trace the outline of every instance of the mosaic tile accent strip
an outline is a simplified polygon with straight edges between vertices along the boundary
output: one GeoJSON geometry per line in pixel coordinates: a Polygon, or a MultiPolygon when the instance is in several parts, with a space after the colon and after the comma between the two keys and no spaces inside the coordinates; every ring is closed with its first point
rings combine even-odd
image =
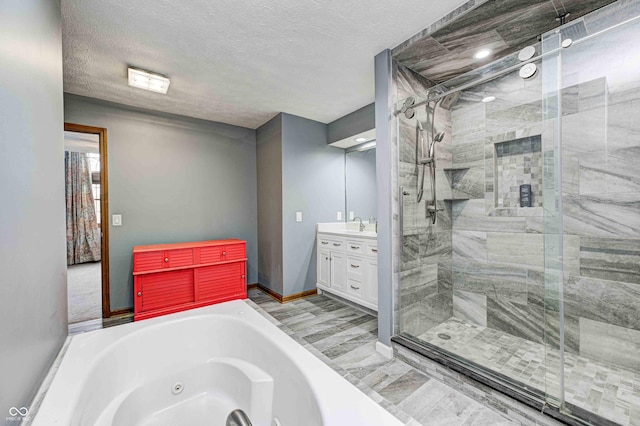
{"type": "Polygon", "coordinates": [[[541,137],[538,135],[499,143],[495,143],[495,168],[496,208],[503,208],[520,207],[520,185],[531,184],[532,207],[542,207],[543,198],[542,189],[542,168],[541,137]]]}

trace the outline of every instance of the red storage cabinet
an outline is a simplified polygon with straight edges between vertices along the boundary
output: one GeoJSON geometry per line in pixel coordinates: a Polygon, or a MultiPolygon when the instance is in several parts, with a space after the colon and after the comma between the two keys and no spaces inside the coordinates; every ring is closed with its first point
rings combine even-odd
{"type": "Polygon", "coordinates": [[[227,239],[184,243],[137,246],[133,248],[134,266],[134,320],[139,320],[236,299],[247,299],[246,280],[246,242],[238,239],[227,239]]]}

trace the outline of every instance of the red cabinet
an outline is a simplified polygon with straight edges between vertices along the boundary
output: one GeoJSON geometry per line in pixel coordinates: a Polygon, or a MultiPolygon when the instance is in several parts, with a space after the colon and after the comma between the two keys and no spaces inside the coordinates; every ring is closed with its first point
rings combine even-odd
{"type": "Polygon", "coordinates": [[[134,320],[139,320],[235,299],[243,299],[247,298],[246,285],[246,241],[230,239],[185,243],[139,246],[133,247],[134,265],[134,320]]]}

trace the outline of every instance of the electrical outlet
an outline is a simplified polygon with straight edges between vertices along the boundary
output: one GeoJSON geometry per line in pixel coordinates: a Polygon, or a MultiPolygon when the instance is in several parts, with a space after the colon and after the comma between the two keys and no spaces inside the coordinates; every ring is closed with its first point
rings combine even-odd
{"type": "Polygon", "coordinates": [[[296,212],[296,222],[302,222],[302,213],[303,212],[300,211],[296,212]]]}
{"type": "Polygon", "coordinates": [[[354,211],[349,211],[349,220],[353,220],[355,217],[354,211]]]}
{"type": "Polygon", "coordinates": [[[342,219],[342,213],[343,212],[339,211],[337,213],[336,219],[337,217],[337,220],[341,221],[342,219]]]}
{"type": "Polygon", "coordinates": [[[113,216],[112,214],[112,226],[122,226],[122,215],[118,214],[114,214],[113,216]]]}

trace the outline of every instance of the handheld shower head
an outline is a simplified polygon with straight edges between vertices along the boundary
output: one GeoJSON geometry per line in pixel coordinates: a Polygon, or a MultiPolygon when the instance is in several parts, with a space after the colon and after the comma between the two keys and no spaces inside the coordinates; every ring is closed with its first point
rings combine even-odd
{"type": "Polygon", "coordinates": [[[437,133],[434,138],[433,142],[436,143],[441,142],[444,138],[445,134],[442,130],[441,132],[437,133]]]}

